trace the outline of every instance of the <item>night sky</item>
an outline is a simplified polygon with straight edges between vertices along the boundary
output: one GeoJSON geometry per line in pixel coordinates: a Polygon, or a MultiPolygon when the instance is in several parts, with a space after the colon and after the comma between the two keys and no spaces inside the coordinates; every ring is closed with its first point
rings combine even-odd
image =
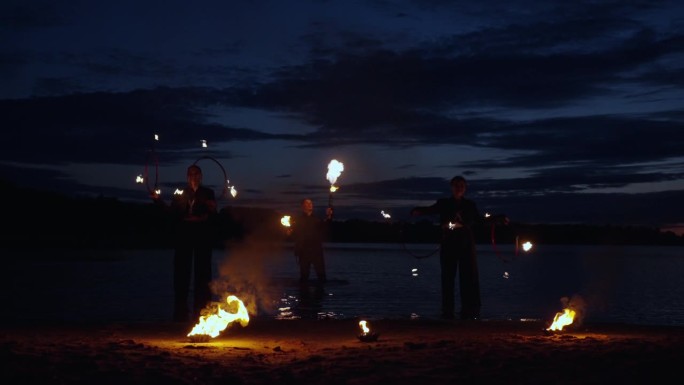
{"type": "Polygon", "coordinates": [[[470,181],[467,195],[475,200],[482,212],[504,213],[516,222],[650,225],[667,228],[684,220],[684,1],[380,1],[129,1],[101,2],[4,0],[0,5],[0,116],[4,134],[0,146],[0,177],[22,186],[63,192],[71,195],[114,197],[123,201],[150,202],[146,187],[134,180],[148,168],[148,177],[156,177],[154,155],[158,158],[158,185],[164,197],[185,183],[185,168],[197,160],[205,172],[204,182],[221,192],[224,170],[239,196],[219,201],[220,206],[253,206],[295,212],[302,197],[312,197],[318,210],[328,203],[327,163],[334,158],[345,164],[334,198],[337,220],[358,218],[382,220],[380,209],[402,219],[413,205],[426,205],[449,194],[448,180],[462,174],[470,181]]]}

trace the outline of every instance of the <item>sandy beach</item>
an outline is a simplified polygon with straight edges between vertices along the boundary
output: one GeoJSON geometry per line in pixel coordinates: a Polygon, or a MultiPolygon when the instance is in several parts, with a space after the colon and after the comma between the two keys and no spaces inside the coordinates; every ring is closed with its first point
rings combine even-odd
{"type": "Polygon", "coordinates": [[[375,342],[363,342],[358,337],[361,333],[357,320],[292,320],[254,319],[245,327],[233,323],[217,337],[206,342],[193,342],[187,335],[194,325],[171,323],[158,324],[38,325],[4,325],[0,334],[3,384],[23,384],[33,382],[44,384],[417,384],[497,383],[502,384],[635,384],[656,383],[662,379],[679,377],[684,349],[684,327],[590,324],[553,333],[545,331],[547,325],[538,321],[515,321],[369,320],[370,331],[379,335],[375,342]]]}

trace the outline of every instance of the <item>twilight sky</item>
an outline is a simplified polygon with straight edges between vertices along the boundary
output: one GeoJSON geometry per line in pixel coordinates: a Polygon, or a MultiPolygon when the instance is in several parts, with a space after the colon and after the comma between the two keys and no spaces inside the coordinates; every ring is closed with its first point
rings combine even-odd
{"type": "Polygon", "coordinates": [[[100,2],[4,0],[0,5],[0,110],[4,138],[0,143],[0,177],[23,186],[61,191],[71,195],[114,197],[124,201],[149,201],[146,187],[134,180],[147,169],[166,197],[185,183],[185,168],[197,160],[204,170],[204,182],[220,193],[223,185],[222,165],[239,196],[220,200],[220,205],[259,206],[295,213],[300,198],[311,197],[319,210],[328,204],[327,163],[334,158],[345,164],[334,198],[337,219],[363,218],[381,220],[380,209],[405,219],[411,206],[429,204],[449,194],[448,180],[459,173],[470,180],[467,195],[475,200],[482,212],[504,213],[517,222],[655,225],[665,229],[684,220],[684,1],[443,1],[439,0],[279,1],[132,1],[100,2]]]}

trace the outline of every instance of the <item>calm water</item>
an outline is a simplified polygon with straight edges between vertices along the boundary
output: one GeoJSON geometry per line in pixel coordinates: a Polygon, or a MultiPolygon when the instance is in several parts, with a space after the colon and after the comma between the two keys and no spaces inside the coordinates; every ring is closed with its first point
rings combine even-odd
{"type": "MultiPolygon", "coordinates": [[[[684,288],[681,277],[684,272],[684,247],[589,246],[537,245],[528,253],[522,253],[514,258],[512,245],[498,245],[498,254],[488,245],[478,245],[483,319],[528,319],[549,320],[562,308],[561,297],[578,297],[584,302],[585,322],[622,322],[636,324],[684,325],[684,288]]],[[[330,282],[321,293],[313,289],[301,292],[296,284],[297,268],[292,251],[286,247],[275,248],[255,247],[228,248],[214,251],[215,283],[218,292],[237,295],[257,312],[257,317],[294,318],[354,318],[436,318],[439,313],[439,259],[437,254],[420,260],[410,254],[426,254],[435,249],[435,245],[409,245],[409,254],[396,244],[328,244],[326,250],[327,269],[330,282]]],[[[16,254],[5,258],[19,261],[10,263],[1,293],[7,321],[104,322],[157,322],[170,320],[171,302],[171,250],[104,251],[75,252],[53,261],[44,253],[39,258],[16,254]]]]}

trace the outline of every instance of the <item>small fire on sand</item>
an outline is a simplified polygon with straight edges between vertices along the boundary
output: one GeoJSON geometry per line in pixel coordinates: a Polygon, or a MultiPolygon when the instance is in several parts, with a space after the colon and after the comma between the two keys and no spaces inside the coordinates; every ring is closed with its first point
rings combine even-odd
{"type": "Polygon", "coordinates": [[[358,335],[358,339],[363,342],[370,342],[377,341],[379,334],[374,332],[371,332],[370,329],[367,324],[367,321],[363,320],[359,321],[359,325],[362,331],[362,334],[358,335]]]}
{"type": "Polygon", "coordinates": [[[562,312],[557,312],[552,323],[545,331],[560,331],[566,326],[572,324],[576,315],[575,311],[569,308],[565,308],[562,312]]]}
{"type": "Polygon", "coordinates": [[[228,309],[235,312],[230,312],[222,309],[220,303],[216,308],[216,313],[199,316],[199,321],[188,335],[192,342],[206,342],[211,338],[215,338],[233,322],[239,322],[242,327],[248,326],[250,318],[247,309],[242,301],[234,295],[229,295],[226,300],[228,309]]]}

